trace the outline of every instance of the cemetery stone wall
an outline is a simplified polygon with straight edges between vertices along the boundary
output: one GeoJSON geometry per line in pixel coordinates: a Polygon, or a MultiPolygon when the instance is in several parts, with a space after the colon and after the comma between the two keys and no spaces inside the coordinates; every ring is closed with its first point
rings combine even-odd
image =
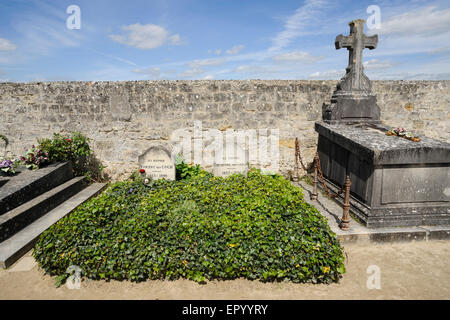
{"type": "MultiPolygon", "coordinates": [[[[167,143],[172,132],[176,129],[193,126],[194,120],[201,121],[203,131],[209,128],[221,130],[279,129],[280,162],[279,166],[280,172],[286,175],[294,166],[295,137],[299,138],[303,158],[308,162],[312,161],[317,145],[317,135],[314,129],[314,122],[321,119],[323,103],[328,103],[338,81],[274,80],[250,80],[200,81],[145,81],[109,82],[0,83],[0,133],[6,135],[11,143],[6,147],[0,140],[0,156],[15,157],[23,154],[23,149],[37,143],[37,137],[50,137],[53,132],[79,131],[92,139],[92,146],[97,157],[105,166],[105,172],[113,179],[126,178],[133,171],[139,168],[138,157],[154,143],[167,143]]],[[[450,81],[372,81],[372,90],[381,109],[381,118],[386,125],[404,127],[418,134],[450,142],[450,81]]]]}

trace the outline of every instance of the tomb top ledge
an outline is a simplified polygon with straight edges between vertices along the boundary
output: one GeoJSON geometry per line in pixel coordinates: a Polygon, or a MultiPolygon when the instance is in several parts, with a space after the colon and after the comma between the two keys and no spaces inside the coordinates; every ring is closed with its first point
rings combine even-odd
{"type": "Polygon", "coordinates": [[[386,135],[385,132],[394,128],[380,124],[361,123],[349,124],[329,124],[322,122],[316,122],[315,129],[319,134],[332,141],[340,145],[349,151],[357,154],[361,158],[376,165],[396,165],[419,164],[450,164],[450,143],[434,139],[424,136],[419,136],[421,141],[415,142],[399,137],[386,135]]]}

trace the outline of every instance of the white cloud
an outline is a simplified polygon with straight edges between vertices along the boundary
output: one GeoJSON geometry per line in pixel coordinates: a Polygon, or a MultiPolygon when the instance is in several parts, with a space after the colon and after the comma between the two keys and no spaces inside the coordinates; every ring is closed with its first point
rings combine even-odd
{"type": "Polygon", "coordinates": [[[318,29],[317,22],[321,20],[317,18],[317,15],[323,12],[323,9],[329,7],[330,5],[326,0],[307,0],[303,6],[297,9],[293,15],[287,18],[284,25],[284,30],[278,33],[276,37],[273,39],[273,43],[269,50],[270,51],[277,51],[282,49],[289,45],[293,39],[305,34],[317,33],[318,29]]]}
{"type": "Polygon", "coordinates": [[[377,57],[389,55],[406,55],[420,53],[439,53],[450,41],[450,9],[439,9],[435,7],[426,6],[412,9],[405,8],[402,13],[384,19],[381,24],[381,28],[368,30],[368,34],[380,34],[379,48],[365,55],[367,56],[377,57]]]}
{"type": "Polygon", "coordinates": [[[145,75],[150,76],[154,78],[156,78],[160,77],[161,73],[161,72],[160,68],[150,68],[142,69],[138,68],[133,70],[132,71],[132,72],[145,75]]]}
{"type": "Polygon", "coordinates": [[[441,54],[450,52],[450,47],[441,47],[443,48],[439,48],[428,51],[429,54],[441,54]]]}
{"type": "Polygon", "coordinates": [[[115,65],[111,65],[106,63],[102,63],[96,67],[99,69],[94,69],[87,72],[83,71],[78,77],[77,75],[77,80],[86,81],[108,81],[112,79],[119,79],[123,81],[130,80],[136,80],[136,74],[132,72],[128,67],[119,67],[115,65]]]}
{"type": "Polygon", "coordinates": [[[185,70],[184,72],[179,74],[179,76],[184,77],[194,77],[201,74],[205,73],[205,70],[198,68],[193,68],[191,69],[185,70]]]}
{"type": "Polygon", "coordinates": [[[13,51],[17,48],[15,44],[14,44],[10,41],[8,39],[0,38],[0,51],[13,51]]]}
{"type": "Polygon", "coordinates": [[[136,66],[136,63],[127,59],[126,59],[109,54],[105,53],[102,52],[91,48],[87,48],[87,49],[103,56],[126,64],[136,66]]]}
{"type": "Polygon", "coordinates": [[[233,72],[238,73],[260,74],[275,74],[280,73],[283,69],[283,67],[271,65],[241,65],[234,69],[233,72]]]}
{"type": "Polygon", "coordinates": [[[61,21],[56,18],[58,17],[34,15],[28,15],[19,18],[20,23],[17,22],[14,27],[18,33],[22,35],[22,47],[31,55],[37,54],[48,55],[56,48],[67,47],[76,47],[80,45],[83,39],[83,33],[78,32],[78,30],[68,30],[65,26],[61,26],[61,21]]]}
{"type": "Polygon", "coordinates": [[[192,68],[193,69],[197,69],[201,67],[210,66],[215,66],[222,65],[225,61],[224,59],[220,58],[214,58],[216,59],[211,59],[195,60],[188,63],[188,66],[192,68]]]}
{"type": "Polygon", "coordinates": [[[238,54],[244,47],[244,45],[240,44],[242,45],[236,45],[234,46],[230,49],[226,50],[226,53],[230,55],[238,54]]]}
{"type": "Polygon", "coordinates": [[[174,45],[176,45],[181,44],[181,40],[179,34],[176,34],[169,37],[169,42],[174,45]]]}
{"type": "Polygon", "coordinates": [[[373,60],[369,60],[363,63],[364,68],[369,69],[367,70],[379,69],[383,69],[390,68],[396,65],[396,64],[390,61],[381,61],[377,59],[371,59],[373,60]]]}
{"type": "Polygon", "coordinates": [[[213,53],[217,55],[220,55],[222,53],[222,49],[217,49],[215,50],[208,50],[208,54],[212,54],[213,53]]]}
{"type": "Polygon", "coordinates": [[[340,70],[336,70],[332,69],[334,70],[329,70],[321,72],[319,71],[312,74],[310,74],[308,78],[312,79],[329,80],[327,79],[334,80],[341,78],[345,73],[345,71],[340,70]]]}
{"type": "Polygon", "coordinates": [[[121,29],[126,33],[121,35],[110,35],[109,37],[113,40],[122,44],[136,48],[145,50],[149,50],[154,49],[163,45],[167,43],[172,44],[180,44],[180,37],[178,34],[170,35],[168,31],[164,28],[160,26],[152,24],[142,25],[139,23],[121,27],[121,29]]]}
{"type": "Polygon", "coordinates": [[[314,56],[308,53],[308,52],[299,51],[295,51],[293,52],[286,53],[278,55],[277,55],[273,57],[273,60],[277,62],[289,62],[293,63],[297,62],[308,63],[314,63],[324,58],[319,56],[314,56]]]}
{"type": "Polygon", "coordinates": [[[386,35],[393,34],[399,34],[407,36],[424,37],[431,35],[435,36],[441,34],[449,32],[450,28],[450,9],[439,10],[435,7],[426,7],[394,16],[386,21],[382,21],[381,28],[379,29],[373,29],[373,32],[386,35]]]}

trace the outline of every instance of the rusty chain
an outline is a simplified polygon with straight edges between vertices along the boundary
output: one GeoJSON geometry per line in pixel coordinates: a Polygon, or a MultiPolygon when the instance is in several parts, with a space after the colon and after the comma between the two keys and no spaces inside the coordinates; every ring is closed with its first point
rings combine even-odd
{"type": "Polygon", "coordinates": [[[315,163],[315,164],[317,167],[319,175],[319,179],[322,185],[323,189],[327,195],[327,196],[331,198],[335,198],[342,194],[345,190],[345,184],[343,184],[341,188],[337,193],[331,192],[330,191],[326,185],[325,182],[322,171],[319,157],[318,152],[316,152],[315,163]]]}
{"type": "MultiPolygon", "coordinates": [[[[330,191],[327,186],[326,186],[321,167],[320,160],[319,156],[317,151],[316,150],[316,155],[314,159],[314,166],[318,168],[317,169],[319,174],[319,179],[326,194],[331,198],[335,198],[342,194],[345,190],[345,185],[342,186],[340,190],[336,193],[330,191]]],[[[303,170],[307,171],[307,167],[304,165],[302,157],[301,158],[300,146],[298,138],[296,138],[295,141],[295,160],[294,179],[298,179],[298,163],[299,161],[303,170]]]]}
{"type": "Polygon", "coordinates": [[[303,170],[307,171],[307,169],[303,162],[300,151],[300,147],[298,138],[296,138],[295,141],[295,172],[298,178],[298,163],[299,161],[301,165],[303,170]]]}
{"type": "MultiPolygon", "coordinates": [[[[340,189],[337,193],[330,191],[326,184],[321,167],[320,159],[319,154],[317,149],[313,162],[314,166],[314,189],[311,194],[310,197],[311,200],[317,200],[317,179],[319,179],[324,191],[329,198],[333,199],[339,196],[345,191],[343,206],[343,214],[339,226],[342,230],[346,231],[350,230],[350,224],[351,220],[350,215],[350,193],[351,181],[348,174],[346,177],[345,181],[340,189]]],[[[298,182],[298,163],[299,161],[303,169],[307,172],[307,169],[303,162],[300,151],[300,147],[299,142],[297,137],[295,143],[295,166],[294,173],[293,177],[295,182],[298,182]]]]}

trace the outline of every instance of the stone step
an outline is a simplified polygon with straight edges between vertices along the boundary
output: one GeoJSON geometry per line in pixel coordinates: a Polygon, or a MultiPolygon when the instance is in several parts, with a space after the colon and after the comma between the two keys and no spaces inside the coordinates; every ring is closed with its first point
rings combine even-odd
{"type": "Polygon", "coordinates": [[[15,176],[5,177],[1,177],[2,184],[0,187],[0,215],[1,215],[23,204],[44,193],[73,178],[72,167],[71,162],[65,162],[52,164],[38,170],[29,170],[22,166],[17,171],[19,172],[15,176]]]}
{"type": "Polygon", "coordinates": [[[52,225],[62,218],[70,213],[87,200],[101,192],[107,185],[103,183],[94,183],[70,198],[43,216],[8,239],[0,243],[0,267],[7,268],[10,266],[33,247],[39,236],[52,225]]]}
{"type": "Polygon", "coordinates": [[[76,177],[64,183],[17,207],[0,216],[0,242],[2,242],[10,237],[57,206],[83,189],[86,185],[86,181],[85,177],[76,177]]]}

